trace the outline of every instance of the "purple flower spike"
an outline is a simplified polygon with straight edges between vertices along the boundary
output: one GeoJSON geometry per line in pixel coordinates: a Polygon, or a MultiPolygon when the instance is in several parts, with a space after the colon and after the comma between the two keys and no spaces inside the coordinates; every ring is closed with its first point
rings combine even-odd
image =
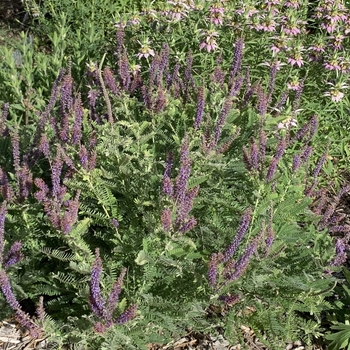
{"type": "Polygon", "coordinates": [[[90,284],[90,293],[89,300],[90,306],[95,315],[100,318],[105,319],[106,315],[105,302],[102,297],[100,287],[100,280],[102,272],[102,261],[100,257],[99,250],[100,249],[96,248],[95,256],[95,260],[92,268],[90,284]]]}
{"type": "Polygon", "coordinates": [[[238,73],[241,67],[242,60],[243,56],[244,43],[244,39],[242,38],[240,38],[236,40],[234,54],[232,65],[230,71],[230,77],[235,78],[238,73]]]}
{"type": "Polygon", "coordinates": [[[252,212],[251,208],[248,208],[244,213],[242,218],[235,238],[231,245],[225,250],[224,255],[222,262],[226,262],[233,256],[237,249],[239,244],[240,243],[248,228],[251,220],[252,212]]]}
{"type": "Polygon", "coordinates": [[[205,99],[205,92],[204,85],[202,85],[199,89],[198,91],[197,106],[196,116],[194,124],[194,129],[197,130],[202,122],[204,113],[205,99]]]}
{"type": "Polygon", "coordinates": [[[22,252],[21,253],[22,243],[19,241],[15,241],[17,242],[14,242],[7,254],[4,260],[4,268],[6,269],[15,264],[21,260],[22,260],[24,256],[22,252]]]}
{"type": "Polygon", "coordinates": [[[117,319],[116,324],[123,324],[129,321],[135,317],[136,315],[137,310],[138,306],[139,305],[135,304],[130,307],[123,313],[122,312],[121,316],[117,319]]]}
{"type": "Polygon", "coordinates": [[[178,205],[180,205],[183,203],[186,193],[191,170],[191,161],[189,155],[189,145],[188,134],[184,138],[181,148],[180,155],[180,162],[181,164],[178,177],[175,184],[174,193],[175,199],[178,205]]]}
{"type": "Polygon", "coordinates": [[[51,171],[52,189],[52,194],[55,196],[59,196],[59,195],[61,188],[60,183],[60,179],[63,163],[61,157],[60,152],[57,152],[57,154],[55,158],[51,167],[51,171]]]}
{"type": "Polygon", "coordinates": [[[217,274],[218,258],[216,253],[215,253],[211,255],[208,268],[208,278],[210,287],[213,288],[215,287],[217,279],[217,274]]]}
{"type": "Polygon", "coordinates": [[[3,261],[4,245],[5,221],[5,219],[7,212],[7,205],[6,201],[4,201],[1,206],[0,209],[0,263],[4,262],[3,261]]]}
{"type": "Polygon", "coordinates": [[[317,164],[316,165],[315,169],[313,171],[313,177],[316,178],[319,174],[322,168],[322,166],[323,166],[327,159],[327,154],[324,154],[319,160],[317,164]]]}
{"type": "Polygon", "coordinates": [[[121,272],[119,277],[115,282],[113,285],[112,290],[109,296],[107,304],[107,314],[108,320],[106,321],[112,323],[112,316],[116,306],[123,284],[123,280],[125,276],[127,269],[123,268],[122,272],[121,272]]]}
{"type": "Polygon", "coordinates": [[[248,246],[243,254],[239,259],[235,265],[234,270],[234,272],[227,276],[227,282],[234,280],[237,280],[243,273],[246,269],[248,265],[250,259],[252,255],[256,252],[258,244],[258,240],[254,239],[252,243],[248,245],[248,246]]]}
{"type": "Polygon", "coordinates": [[[78,96],[74,104],[74,110],[75,118],[73,127],[72,132],[72,136],[71,141],[73,145],[77,144],[81,139],[82,135],[82,129],[83,117],[84,113],[81,100],[81,96],[79,93],[78,96]]]}
{"type": "Polygon", "coordinates": [[[5,270],[1,270],[0,273],[0,287],[3,294],[7,302],[13,310],[15,310],[20,309],[20,305],[12,291],[11,285],[5,270]]]}
{"type": "Polygon", "coordinates": [[[168,232],[171,230],[172,224],[172,214],[170,208],[165,208],[162,212],[161,220],[164,231],[168,232]]]}
{"type": "Polygon", "coordinates": [[[50,155],[49,143],[47,138],[46,134],[43,133],[40,139],[39,146],[38,148],[40,152],[44,154],[45,157],[49,159],[50,155]]]}
{"type": "Polygon", "coordinates": [[[271,181],[274,175],[277,168],[278,160],[279,159],[273,158],[270,163],[270,165],[268,169],[266,177],[266,181],[269,182],[271,181]]]}

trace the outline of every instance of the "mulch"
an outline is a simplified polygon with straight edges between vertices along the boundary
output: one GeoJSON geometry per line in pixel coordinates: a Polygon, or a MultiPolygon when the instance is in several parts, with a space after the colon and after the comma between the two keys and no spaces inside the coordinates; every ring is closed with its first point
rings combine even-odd
{"type": "MultiPolygon", "coordinates": [[[[149,350],[241,350],[245,349],[254,350],[269,350],[260,340],[255,334],[253,330],[248,327],[242,326],[241,330],[245,344],[232,344],[221,335],[216,336],[194,332],[190,332],[179,339],[174,340],[167,344],[147,344],[146,347],[149,350]]],[[[49,337],[44,337],[40,339],[33,339],[30,335],[27,329],[19,325],[13,317],[0,323],[0,350],[53,350],[57,349],[54,344],[50,343],[49,337]]],[[[315,346],[311,348],[307,347],[300,341],[286,343],[285,350],[323,350],[322,347],[315,346]]],[[[67,345],[65,350],[69,350],[73,348],[67,345]]]]}

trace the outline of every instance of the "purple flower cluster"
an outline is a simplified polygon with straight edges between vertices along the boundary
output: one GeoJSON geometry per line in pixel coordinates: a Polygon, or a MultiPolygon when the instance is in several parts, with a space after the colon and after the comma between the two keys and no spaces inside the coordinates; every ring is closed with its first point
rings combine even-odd
{"type": "Polygon", "coordinates": [[[137,304],[135,304],[126,309],[117,319],[112,318],[115,310],[123,284],[123,280],[127,271],[124,267],[118,279],[114,283],[113,285],[107,301],[105,301],[101,294],[100,283],[102,272],[102,261],[100,257],[100,253],[98,248],[96,248],[95,256],[95,260],[92,267],[90,285],[89,303],[93,313],[102,321],[95,323],[95,332],[102,333],[114,324],[123,324],[129,321],[136,316],[137,308],[137,304]]]}
{"type": "Polygon", "coordinates": [[[168,207],[164,208],[161,216],[161,220],[164,230],[168,232],[173,228],[176,232],[184,233],[192,229],[197,223],[196,219],[193,216],[189,218],[189,214],[193,206],[193,202],[199,191],[199,186],[195,186],[194,188],[188,189],[188,183],[191,171],[191,160],[189,156],[189,139],[187,133],[183,140],[180,152],[180,169],[174,185],[173,184],[170,177],[173,163],[173,157],[172,153],[169,153],[167,159],[166,166],[163,178],[163,184],[162,188],[163,194],[167,196],[174,204],[176,215],[175,219],[172,218],[172,210],[168,207]]]}
{"type": "Polygon", "coordinates": [[[34,183],[39,190],[34,193],[34,197],[43,204],[44,210],[54,228],[61,230],[64,234],[68,234],[71,230],[73,225],[77,222],[78,216],[80,190],[78,190],[74,199],[70,200],[64,201],[64,197],[66,193],[66,187],[60,185],[60,173],[62,169],[62,161],[56,157],[56,166],[52,166],[52,182],[53,186],[51,191],[44,181],[40,178],[35,178],[34,183]]]}
{"type": "MultiPolygon", "coordinates": [[[[251,258],[257,250],[259,243],[264,235],[265,231],[264,224],[260,232],[249,244],[237,261],[233,257],[237,250],[239,245],[247,231],[252,217],[252,212],[251,208],[248,208],[243,215],[235,237],[233,241],[226,249],[223,253],[213,253],[210,258],[208,268],[208,279],[210,287],[218,291],[224,286],[231,282],[240,278],[246,269],[251,258]],[[220,276],[218,276],[218,271],[221,270],[220,276]],[[224,267],[219,269],[220,264],[224,267]]],[[[274,238],[271,222],[265,242],[266,244],[266,252],[270,247],[274,238]]]]}
{"type": "Polygon", "coordinates": [[[19,323],[28,329],[30,333],[33,338],[38,338],[41,334],[41,330],[39,326],[31,319],[29,315],[22,310],[20,305],[12,291],[11,285],[5,270],[0,270],[0,288],[2,293],[10,307],[15,311],[15,316],[19,323]]]}

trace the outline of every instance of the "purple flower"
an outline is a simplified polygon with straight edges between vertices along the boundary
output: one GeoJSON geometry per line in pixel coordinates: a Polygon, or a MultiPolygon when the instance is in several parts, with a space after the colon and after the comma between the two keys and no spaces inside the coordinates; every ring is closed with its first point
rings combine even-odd
{"type": "Polygon", "coordinates": [[[252,212],[251,208],[248,208],[244,213],[242,218],[234,240],[230,246],[225,250],[223,260],[222,262],[226,262],[233,256],[237,249],[239,244],[241,241],[249,226],[251,219],[252,212]]]}
{"type": "Polygon", "coordinates": [[[163,111],[166,106],[167,102],[167,100],[164,89],[163,90],[161,86],[159,86],[158,91],[157,97],[155,102],[155,106],[154,108],[155,112],[159,113],[163,111]]]}
{"type": "Polygon", "coordinates": [[[175,184],[174,193],[174,197],[178,205],[182,204],[185,198],[189,178],[191,170],[191,161],[189,157],[189,144],[188,135],[185,135],[182,144],[180,154],[180,167],[179,174],[176,180],[175,184]]]}
{"type": "Polygon", "coordinates": [[[267,173],[266,177],[266,181],[269,182],[271,181],[274,175],[277,168],[278,161],[279,160],[274,157],[271,161],[267,173]]]}
{"type": "Polygon", "coordinates": [[[292,171],[295,172],[299,169],[302,164],[301,159],[301,155],[298,154],[293,157],[292,167],[292,171]]]}
{"type": "Polygon", "coordinates": [[[6,174],[0,166],[0,185],[1,193],[5,201],[12,202],[15,196],[15,194],[9,182],[8,178],[6,174]]]}
{"type": "Polygon", "coordinates": [[[22,243],[19,241],[15,241],[17,242],[14,242],[7,254],[4,260],[4,268],[6,269],[20,261],[24,256],[22,252],[21,253],[22,243]]]}
{"type": "Polygon", "coordinates": [[[245,79],[243,75],[240,75],[235,81],[235,82],[230,89],[229,94],[230,97],[234,97],[235,96],[239,93],[245,79]]]}
{"type": "Polygon", "coordinates": [[[43,133],[41,136],[38,149],[39,149],[39,151],[43,153],[46,158],[48,158],[50,157],[50,153],[49,144],[46,134],[43,133]]]}
{"type": "Polygon", "coordinates": [[[20,309],[17,309],[15,313],[15,317],[18,323],[22,325],[24,327],[28,329],[30,334],[32,338],[36,339],[40,337],[41,333],[41,331],[39,327],[31,320],[29,315],[24,312],[20,309]]]}
{"type": "Polygon", "coordinates": [[[73,99],[72,95],[73,89],[73,80],[71,75],[69,72],[63,79],[61,86],[61,100],[60,98],[61,106],[61,110],[62,114],[66,111],[70,112],[73,108],[73,99]]]}
{"type": "Polygon", "coordinates": [[[164,176],[165,177],[170,177],[171,175],[171,170],[173,166],[174,158],[174,157],[172,153],[173,152],[169,152],[167,156],[165,169],[164,176]]]}
{"type": "Polygon", "coordinates": [[[55,159],[53,161],[51,168],[51,172],[52,190],[52,194],[55,196],[59,196],[60,191],[61,189],[60,182],[60,178],[62,170],[63,163],[62,161],[60,152],[57,152],[55,159]]]}
{"type": "Polygon", "coordinates": [[[284,91],[280,97],[279,101],[278,102],[273,109],[276,111],[277,111],[277,115],[279,115],[282,109],[282,108],[286,101],[288,97],[289,93],[288,89],[287,91],[284,91]]]}
{"type": "Polygon", "coordinates": [[[257,100],[257,108],[259,115],[263,118],[265,115],[267,110],[268,102],[268,97],[263,90],[262,86],[259,83],[256,88],[258,102],[257,100]]]}
{"type": "Polygon", "coordinates": [[[259,152],[257,144],[256,144],[254,139],[251,140],[250,149],[250,163],[252,167],[252,170],[258,170],[259,166],[259,152]]]}
{"type": "Polygon", "coordinates": [[[108,299],[107,306],[107,322],[111,324],[112,324],[112,316],[116,306],[123,284],[123,280],[127,270],[126,268],[123,268],[122,272],[121,272],[119,277],[114,283],[110,294],[108,299]]]}
{"type": "Polygon", "coordinates": [[[105,302],[102,297],[100,287],[100,281],[102,273],[102,261],[100,257],[99,248],[96,248],[95,255],[95,260],[93,264],[92,269],[90,283],[90,290],[89,303],[92,310],[96,316],[102,319],[106,318],[105,302]]]}
{"type": "Polygon", "coordinates": [[[218,258],[216,253],[215,253],[211,255],[208,268],[208,278],[210,287],[213,288],[215,287],[217,279],[217,274],[218,258]]]}
{"type": "Polygon", "coordinates": [[[74,106],[74,110],[75,118],[73,126],[72,133],[71,141],[73,145],[77,144],[81,139],[82,135],[82,128],[83,116],[84,114],[82,105],[81,100],[81,96],[79,92],[77,99],[75,101],[74,106]]]}
{"type": "Polygon", "coordinates": [[[247,267],[250,259],[252,255],[256,252],[258,244],[258,240],[254,239],[252,243],[248,245],[248,246],[243,254],[239,259],[235,265],[234,270],[232,273],[227,276],[227,282],[234,280],[237,280],[243,273],[247,267]]]}
{"type": "Polygon", "coordinates": [[[184,73],[184,102],[185,104],[188,98],[189,88],[189,87],[194,85],[194,80],[192,74],[192,69],[193,57],[192,52],[191,50],[188,54],[186,62],[186,65],[184,73]]]}
{"type": "Polygon", "coordinates": [[[197,101],[197,105],[196,116],[194,124],[194,128],[196,131],[199,127],[203,119],[205,102],[205,91],[204,84],[202,84],[198,91],[197,101]]]}
{"type": "Polygon", "coordinates": [[[214,133],[212,140],[210,144],[210,149],[214,149],[217,145],[227,118],[232,106],[232,100],[231,98],[227,98],[224,103],[220,116],[215,128],[214,133]]]}
{"type": "Polygon", "coordinates": [[[170,208],[165,208],[162,212],[161,220],[164,231],[168,232],[171,230],[172,224],[172,214],[170,208]]]}
{"type": "Polygon", "coordinates": [[[234,55],[232,64],[230,70],[230,78],[233,79],[238,73],[241,67],[242,60],[243,56],[244,43],[244,39],[242,38],[238,38],[234,46],[235,47],[234,51],[234,55]]]}
{"type": "Polygon", "coordinates": [[[338,240],[337,238],[335,245],[336,251],[336,255],[330,263],[331,266],[339,266],[345,263],[347,259],[347,257],[346,250],[347,246],[344,241],[344,240],[339,238],[338,240]]]}
{"type": "Polygon", "coordinates": [[[285,138],[283,138],[278,142],[276,151],[275,156],[275,158],[279,161],[283,155],[286,148],[287,143],[286,142],[285,138]]]}
{"type": "MultiPolygon", "coordinates": [[[[106,86],[114,95],[118,96],[118,89],[117,84],[114,77],[113,73],[109,67],[105,67],[102,73],[103,75],[104,82],[106,86]]],[[[119,63],[119,70],[123,70],[125,68],[120,66],[123,64],[120,61],[119,63]]],[[[128,66],[127,69],[128,71],[128,66]]]]}
{"type": "Polygon", "coordinates": [[[5,219],[7,212],[7,204],[5,200],[1,205],[0,210],[0,263],[4,262],[3,261],[4,245],[5,221],[5,219]]]}
{"type": "Polygon", "coordinates": [[[88,167],[88,152],[85,146],[83,145],[80,146],[79,154],[79,158],[80,162],[84,169],[87,169],[88,167]]]}
{"type": "Polygon", "coordinates": [[[316,178],[319,174],[322,168],[322,167],[326,161],[327,159],[327,154],[323,154],[322,156],[317,163],[315,169],[313,171],[313,177],[316,178]]]}
{"type": "Polygon", "coordinates": [[[267,236],[265,240],[266,246],[266,251],[265,255],[267,255],[271,247],[274,240],[274,232],[272,222],[272,217],[269,224],[269,225],[267,229],[267,236]]]}
{"type": "MultiPolygon", "coordinates": [[[[54,106],[57,100],[59,91],[59,86],[63,78],[65,73],[65,69],[61,69],[56,80],[55,81],[51,90],[51,94],[49,102],[44,112],[40,114],[41,118],[38,125],[38,131],[41,132],[43,128],[47,121],[50,112],[54,106]]],[[[54,131],[57,131],[55,122],[53,125],[54,131]]]]}
{"type": "Polygon", "coordinates": [[[179,230],[182,234],[183,233],[190,231],[195,225],[196,227],[197,221],[194,217],[190,217],[180,228],[179,230]]]}
{"type": "Polygon", "coordinates": [[[184,200],[182,203],[178,203],[177,208],[177,215],[176,219],[175,224],[177,228],[181,226],[181,225],[186,219],[188,215],[192,208],[194,199],[197,195],[199,191],[199,186],[196,186],[187,192],[185,196],[184,200]]]}
{"type": "Polygon", "coordinates": [[[116,324],[123,324],[129,321],[135,317],[136,315],[137,310],[138,306],[139,305],[135,304],[130,307],[123,313],[122,313],[118,319],[117,318],[116,324]]]}
{"type": "Polygon", "coordinates": [[[18,173],[20,168],[20,147],[19,145],[20,141],[18,132],[18,128],[17,126],[14,130],[14,131],[11,138],[12,143],[13,155],[13,160],[14,168],[16,173],[16,177],[18,177],[18,173]]]}
{"type": "Polygon", "coordinates": [[[275,61],[271,66],[270,69],[270,77],[269,82],[267,95],[267,99],[268,103],[270,103],[272,98],[273,91],[274,91],[276,75],[279,68],[278,62],[275,61]]]}
{"type": "Polygon", "coordinates": [[[15,310],[20,309],[20,305],[12,291],[11,285],[5,270],[0,270],[0,287],[3,294],[7,302],[13,310],[15,310]]]}
{"type": "Polygon", "coordinates": [[[90,156],[89,159],[88,166],[88,170],[93,171],[91,170],[95,169],[97,160],[97,152],[95,151],[93,151],[90,156]]]}
{"type": "Polygon", "coordinates": [[[61,230],[62,230],[64,234],[68,234],[70,231],[72,226],[76,223],[78,215],[79,203],[79,199],[81,191],[79,190],[78,190],[74,199],[75,200],[71,200],[67,201],[68,203],[68,209],[64,214],[63,221],[62,219],[61,226],[61,230]]]}
{"type": "Polygon", "coordinates": [[[164,194],[170,197],[172,197],[173,191],[172,183],[171,179],[167,176],[164,176],[163,179],[163,185],[162,190],[164,194]]]}

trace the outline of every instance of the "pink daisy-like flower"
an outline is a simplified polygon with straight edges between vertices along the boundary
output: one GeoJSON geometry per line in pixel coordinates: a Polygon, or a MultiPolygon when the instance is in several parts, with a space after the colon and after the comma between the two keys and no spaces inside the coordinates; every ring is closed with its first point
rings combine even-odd
{"type": "Polygon", "coordinates": [[[149,56],[154,56],[155,54],[154,50],[150,48],[149,44],[150,44],[148,39],[147,39],[142,43],[138,41],[141,46],[140,50],[139,48],[139,52],[137,55],[138,59],[140,59],[143,57],[145,57],[147,60],[149,56]]]}
{"type": "Polygon", "coordinates": [[[302,56],[300,54],[296,54],[296,55],[289,57],[288,56],[287,62],[292,66],[296,65],[300,68],[304,63],[302,56]]]}
{"type": "Polygon", "coordinates": [[[341,69],[339,62],[339,58],[335,57],[336,58],[333,58],[329,61],[324,63],[323,65],[326,69],[331,70],[340,71],[341,69]]]}
{"type": "Polygon", "coordinates": [[[324,96],[330,96],[332,101],[337,102],[338,102],[344,97],[344,93],[341,92],[337,90],[332,90],[328,92],[326,92],[325,91],[324,96]]]}
{"type": "Polygon", "coordinates": [[[287,117],[286,119],[279,123],[278,122],[277,129],[290,129],[292,127],[296,127],[297,125],[297,120],[291,117],[287,117]]]}
{"type": "Polygon", "coordinates": [[[339,82],[335,84],[329,82],[326,84],[331,85],[331,86],[330,90],[324,93],[324,96],[330,96],[332,101],[337,102],[338,102],[344,97],[344,93],[340,90],[349,88],[349,86],[344,83],[340,82],[339,82]]]}
{"type": "Polygon", "coordinates": [[[305,50],[304,49],[303,46],[299,45],[296,45],[296,46],[289,48],[288,52],[289,50],[290,52],[287,61],[291,66],[295,66],[296,65],[300,68],[304,63],[304,61],[301,53],[305,50]]]}
{"type": "Polygon", "coordinates": [[[289,0],[285,2],[284,5],[285,7],[290,8],[298,9],[300,6],[299,1],[297,0],[289,0]]]}
{"type": "Polygon", "coordinates": [[[266,18],[262,20],[260,24],[259,24],[257,28],[258,30],[262,30],[264,32],[274,32],[276,28],[276,23],[272,18],[266,17],[266,18]]]}
{"type": "Polygon", "coordinates": [[[298,91],[300,89],[301,85],[300,81],[299,81],[298,77],[293,77],[291,81],[287,83],[287,87],[289,90],[298,91]]]}
{"type": "Polygon", "coordinates": [[[204,47],[207,51],[208,52],[215,51],[218,46],[215,37],[218,37],[218,33],[214,31],[209,31],[203,34],[206,35],[207,35],[205,40],[201,42],[200,46],[200,50],[204,49],[204,47]]]}
{"type": "Polygon", "coordinates": [[[177,21],[181,20],[182,18],[187,16],[187,13],[190,8],[190,7],[186,2],[179,0],[175,0],[177,1],[169,1],[167,2],[168,4],[173,5],[170,11],[168,11],[168,15],[170,15],[171,19],[177,21]]]}

